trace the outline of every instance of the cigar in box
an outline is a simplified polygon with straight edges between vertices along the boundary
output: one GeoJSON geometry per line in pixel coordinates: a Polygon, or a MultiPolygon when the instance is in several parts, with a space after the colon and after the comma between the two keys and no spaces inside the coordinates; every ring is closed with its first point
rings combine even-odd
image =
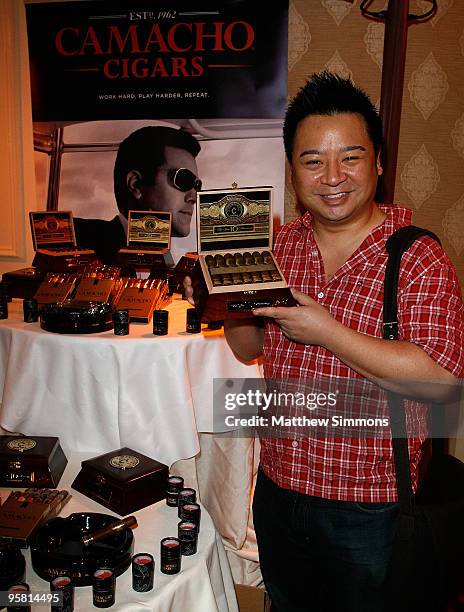
{"type": "Polygon", "coordinates": [[[204,321],[249,317],[252,309],[262,306],[294,306],[295,302],[272,252],[272,187],[251,187],[239,189],[202,191],[197,193],[197,225],[198,257],[192,277],[196,306],[204,321]]]}

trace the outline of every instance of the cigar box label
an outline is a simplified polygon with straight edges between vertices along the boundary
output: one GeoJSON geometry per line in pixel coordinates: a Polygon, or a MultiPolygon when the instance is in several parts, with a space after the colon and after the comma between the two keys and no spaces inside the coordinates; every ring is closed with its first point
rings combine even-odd
{"type": "Polygon", "coordinates": [[[36,212],[32,221],[33,225],[33,230],[35,234],[36,245],[39,247],[44,244],[49,245],[67,243],[73,243],[73,234],[71,218],[67,215],[60,216],[59,213],[38,215],[36,212]]]}
{"type": "Polygon", "coordinates": [[[215,243],[217,249],[221,249],[221,244],[234,240],[246,239],[251,237],[255,240],[268,240],[270,229],[270,201],[264,200],[251,199],[243,194],[235,193],[222,196],[216,201],[201,202],[199,210],[202,242],[215,243]]]}
{"type": "Polygon", "coordinates": [[[48,509],[48,504],[37,502],[25,503],[7,499],[0,510],[0,537],[19,539],[27,539],[39,525],[41,521],[48,509]]]}
{"type": "Polygon", "coordinates": [[[74,285],[74,283],[68,282],[62,282],[54,286],[45,280],[40,285],[34,297],[41,304],[50,303],[61,302],[67,297],[74,285]]]}
{"type": "Polygon", "coordinates": [[[168,221],[162,220],[153,215],[145,215],[145,216],[131,220],[131,224],[129,230],[129,239],[130,243],[137,242],[152,243],[157,243],[164,242],[169,243],[170,228],[170,224],[168,221]]]}
{"type": "Polygon", "coordinates": [[[141,311],[148,314],[159,296],[159,291],[155,288],[149,288],[127,287],[123,292],[118,302],[117,307],[119,309],[128,309],[131,311],[141,311]]]}
{"type": "Polygon", "coordinates": [[[109,461],[110,466],[123,470],[128,469],[132,469],[136,467],[140,462],[138,458],[132,455],[124,454],[126,455],[117,455],[111,458],[109,461]]]}
{"type": "Polygon", "coordinates": [[[78,286],[74,300],[105,302],[108,301],[112,289],[114,284],[114,281],[110,279],[104,279],[84,278],[78,286]]]}
{"type": "Polygon", "coordinates": [[[32,449],[36,447],[37,444],[35,440],[28,438],[18,438],[8,442],[6,446],[10,449],[16,451],[21,452],[25,452],[32,449]]]}

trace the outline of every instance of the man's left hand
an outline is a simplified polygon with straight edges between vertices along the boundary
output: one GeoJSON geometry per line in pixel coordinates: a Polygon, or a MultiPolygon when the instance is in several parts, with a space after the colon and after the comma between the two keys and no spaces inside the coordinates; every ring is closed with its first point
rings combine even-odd
{"type": "Polygon", "coordinates": [[[294,299],[298,302],[298,306],[294,307],[272,307],[258,308],[253,311],[253,315],[273,318],[280,327],[285,336],[294,341],[299,343],[325,346],[327,341],[334,329],[338,324],[327,309],[305,294],[295,289],[291,289],[294,299]]]}

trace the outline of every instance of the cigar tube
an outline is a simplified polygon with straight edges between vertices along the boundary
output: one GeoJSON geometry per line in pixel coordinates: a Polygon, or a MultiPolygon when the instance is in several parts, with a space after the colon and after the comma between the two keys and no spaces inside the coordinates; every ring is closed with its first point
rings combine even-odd
{"type": "Polygon", "coordinates": [[[135,516],[129,516],[120,520],[94,532],[90,534],[86,534],[82,536],[81,540],[85,546],[87,546],[96,541],[103,539],[116,533],[124,529],[125,527],[134,528],[138,526],[137,520],[135,516]]]}
{"type": "Polygon", "coordinates": [[[221,286],[222,282],[221,281],[221,277],[218,275],[215,275],[211,276],[211,279],[213,287],[217,286],[221,286]]]}
{"type": "Polygon", "coordinates": [[[245,284],[252,283],[253,281],[252,276],[251,274],[247,272],[243,272],[242,275],[243,283],[245,284]]]}
{"type": "Polygon", "coordinates": [[[251,271],[251,275],[253,283],[259,283],[263,282],[263,280],[260,272],[257,272],[253,271],[252,273],[251,271]]]}
{"type": "Polygon", "coordinates": [[[278,281],[282,280],[281,276],[277,270],[275,269],[270,272],[273,281],[278,281]]]}
{"type": "Polygon", "coordinates": [[[254,262],[254,260],[250,252],[244,252],[243,255],[244,261],[244,265],[249,266],[247,265],[252,265],[254,262]]]}

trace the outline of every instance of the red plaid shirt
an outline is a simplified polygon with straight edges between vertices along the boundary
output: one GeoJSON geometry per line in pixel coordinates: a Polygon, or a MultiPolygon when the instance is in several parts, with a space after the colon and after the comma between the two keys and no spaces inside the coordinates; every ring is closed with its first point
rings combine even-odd
{"type": "MultiPolygon", "coordinates": [[[[375,229],[329,281],[325,283],[322,259],[314,238],[310,213],[282,227],[277,237],[274,252],[289,285],[307,294],[327,308],[335,318],[346,326],[373,337],[381,338],[383,287],[387,256],[385,241],[397,228],[411,224],[411,211],[403,208],[380,206],[388,218],[375,229]]],[[[395,501],[397,497],[391,438],[316,438],[309,435],[304,437],[262,439],[260,462],[265,473],[280,486],[306,494],[331,499],[371,502],[395,501]]],[[[437,242],[428,237],[422,237],[403,255],[398,290],[398,315],[400,339],[412,342],[424,349],[438,364],[459,377],[464,371],[464,318],[460,286],[453,265],[437,242]]],[[[266,326],[263,351],[265,378],[306,381],[326,377],[361,378],[359,374],[348,367],[324,347],[294,343],[282,334],[278,325],[270,321],[266,326]]],[[[409,439],[412,483],[416,488],[421,450],[427,432],[425,423],[418,438],[409,439]]]]}

